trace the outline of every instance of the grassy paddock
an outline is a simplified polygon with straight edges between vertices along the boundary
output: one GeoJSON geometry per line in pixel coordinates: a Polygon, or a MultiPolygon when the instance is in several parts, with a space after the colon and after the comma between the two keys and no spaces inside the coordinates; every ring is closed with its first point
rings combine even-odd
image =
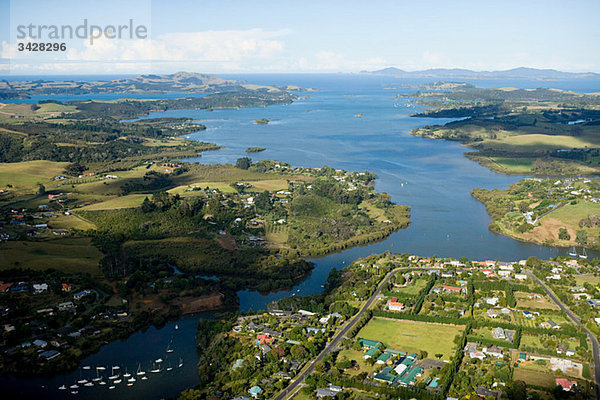
{"type": "Polygon", "coordinates": [[[39,160],[35,161],[30,161],[14,163],[0,163],[0,186],[4,186],[10,184],[19,189],[33,189],[37,188],[38,183],[46,184],[52,181],[55,176],[61,174],[68,163],[64,162],[57,162],[39,160]]]}
{"type": "Polygon", "coordinates": [[[357,337],[375,340],[382,342],[388,347],[404,351],[415,352],[423,350],[427,351],[430,357],[434,357],[434,355],[439,353],[443,354],[442,360],[450,360],[455,350],[455,345],[452,339],[461,333],[465,326],[458,326],[418,322],[399,320],[392,320],[375,317],[358,333],[357,337]],[[444,341],[439,339],[444,337],[444,341]]]}
{"type": "Polygon", "coordinates": [[[90,205],[82,208],[84,210],[90,211],[97,210],[104,210],[136,207],[141,205],[145,197],[151,197],[151,195],[143,194],[133,194],[129,195],[123,196],[113,198],[106,201],[90,205]]]}
{"type": "Polygon", "coordinates": [[[98,267],[102,254],[99,250],[92,245],[89,238],[61,238],[57,239],[35,242],[13,241],[5,242],[0,244],[0,253],[3,255],[0,258],[0,269],[8,269],[17,267],[22,268],[28,268],[36,270],[43,270],[51,268],[71,273],[78,272],[90,273],[97,276],[100,272],[98,267]]]}

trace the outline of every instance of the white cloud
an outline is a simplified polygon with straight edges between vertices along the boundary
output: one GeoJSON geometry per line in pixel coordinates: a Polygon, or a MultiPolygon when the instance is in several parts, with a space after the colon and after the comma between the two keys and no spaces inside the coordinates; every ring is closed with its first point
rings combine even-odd
{"type": "Polygon", "coordinates": [[[155,64],[156,69],[164,70],[168,66],[173,65],[177,70],[193,68],[200,70],[212,69],[241,70],[249,69],[252,64],[258,62],[265,62],[280,55],[285,50],[285,45],[281,37],[290,34],[290,30],[266,31],[259,29],[233,30],[174,33],[160,35],[153,39],[124,40],[101,38],[97,39],[91,44],[85,40],[68,42],[66,53],[37,53],[34,58],[27,52],[17,52],[16,47],[3,41],[0,51],[1,59],[11,60],[11,71],[40,71],[47,72],[53,69],[58,73],[78,72],[82,73],[133,72],[152,70],[151,64],[155,64]]]}

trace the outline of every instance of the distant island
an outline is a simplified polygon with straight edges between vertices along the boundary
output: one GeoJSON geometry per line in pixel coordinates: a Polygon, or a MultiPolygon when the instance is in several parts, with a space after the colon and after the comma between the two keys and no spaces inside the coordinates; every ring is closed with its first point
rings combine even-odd
{"type": "Polygon", "coordinates": [[[266,125],[270,122],[272,121],[276,121],[277,119],[260,118],[255,120],[255,124],[262,125],[266,125]]]}
{"type": "Polygon", "coordinates": [[[248,153],[256,153],[261,152],[266,150],[266,148],[262,147],[250,147],[245,150],[248,153]]]}
{"type": "Polygon", "coordinates": [[[527,68],[523,67],[500,71],[476,71],[465,69],[454,68],[450,69],[441,68],[416,71],[407,71],[393,67],[383,69],[374,71],[361,71],[361,74],[381,75],[392,76],[400,78],[421,78],[464,79],[518,79],[541,80],[580,79],[600,79],[600,74],[591,72],[579,73],[575,73],[559,71],[552,69],[545,69],[527,68]]]}
{"type": "Polygon", "coordinates": [[[48,81],[44,80],[14,81],[0,80],[0,100],[7,99],[28,98],[33,95],[71,95],[101,93],[145,93],[176,92],[199,93],[213,92],[218,89],[220,91],[251,90],[268,92],[301,91],[302,87],[294,86],[278,87],[274,86],[254,85],[241,81],[225,79],[215,75],[189,72],[178,72],[170,75],[144,75],[107,81],[48,81]]]}

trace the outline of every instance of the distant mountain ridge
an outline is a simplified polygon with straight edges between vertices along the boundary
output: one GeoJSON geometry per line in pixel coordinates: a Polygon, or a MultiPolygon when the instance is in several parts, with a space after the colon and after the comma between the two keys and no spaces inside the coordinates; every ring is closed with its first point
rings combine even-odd
{"type": "Polygon", "coordinates": [[[541,69],[522,67],[500,71],[475,71],[467,69],[454,68],[450,69],[441,68],[416,71],[407,71],[394,67],[390,67],[374,71],[360,71],[364,74],[392,76],[403,78],[441,78],[464,79],[520,79],[543,80],[580,79],[600,79],[600,74],[591,72],[581,73],[577,73],[565,72],[552,69],[541,69]]]}

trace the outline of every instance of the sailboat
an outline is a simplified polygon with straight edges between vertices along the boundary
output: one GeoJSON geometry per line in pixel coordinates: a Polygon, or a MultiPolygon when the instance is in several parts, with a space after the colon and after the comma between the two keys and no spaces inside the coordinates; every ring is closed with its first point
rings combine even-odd
{"type": "Polygon", "coordinates": [[[62,390],[66,390],[66,385],[62,384],[64,385],[62,385],[57,389],[62,390]]]}
{"type": "Polygon", "coordinates": [[[578,256],[575,246],[573,246],[569,252],[569,256],[573,257],[577,257],[578,256]]]}
{"type": "Polygon", "coordinates": [[[128,378],[131,377],[131,374],[127,372],[127,368],[126,367],[126,371],[123,375],[124,378],[128,378]]]}
{"type": "Polygon", "coordinates": [[[111,390],[115,389],[116,386],[112,385],[110,387],[109,385],[109,390],[111,390]]]}
{"type": "Polygon", "coordinates": [[[177,323],[175,326],[175,330],[178,330],[179,328],[177,323]]]}
{"type": "Polygon", "coordinates": [[[183,360],[181,357],[179,361],[178,368],[184,367],[183,366],[183,360]]]}
{"type": "Polygon", "coordinates": [[[135,382],[137,380],[133,377],[132,377],[127,380],[127,381],[131,383],[135,382]]]}
{"type": "Polygon", "coordinates": [[[173,368],[170,363],[169,361],[169,364],[167,368],[166,367],[166,371],[168,371],[168,372],[173,370],[173,368]]]}
{"type": "Polygon", "coordinates": [[[142,375],[141,380],[146,380],[149,378],[147,376],[143,376],[142,375]]]}
{"type": "Polygon", "coordinates": [[[166,352],[168,353],[172,353],[174,351],[171,347],[170,349],[170,344],[169,342],[166,352]]]}
{"type": "Polygon", "coordinates": [[[160,367],[155,364],[157,363],[153,364],[153,368],[149,371],[152,373],[159,373],[161,372],[160,367]]]}
{"type": "Polygon", "coordinates": [[[72,389],[76,389],[80,387],[76,384],[74,384],[69,387],[72,389]]]}
{"type": "Polygon", "coordinates": [[[163,359],[161,358],[159,358],[154,361],[157,363],[162,363],[163,361],[163,359]]]}
{"type": "Polygon", "coordinates": [[[588,258],[585,248],[583,248],[582,254],[579,255],[579,258],[583,259],[587,259],[588,258]]]}
{"type": "Polygon", "coordinates": [[[111,370],[111,376],[109,376],[109,380],[116,380],[119,376],[119,375],[114,373],[115,367],[114,365],[111,370]]]}
{"type": "Polygon", "coordinates": [[[138,364],[138,368],[136,374],[136,375],[141,376],[145,375],[146,373],[145,371],[141,370],[141,364],[138,364]]]}

